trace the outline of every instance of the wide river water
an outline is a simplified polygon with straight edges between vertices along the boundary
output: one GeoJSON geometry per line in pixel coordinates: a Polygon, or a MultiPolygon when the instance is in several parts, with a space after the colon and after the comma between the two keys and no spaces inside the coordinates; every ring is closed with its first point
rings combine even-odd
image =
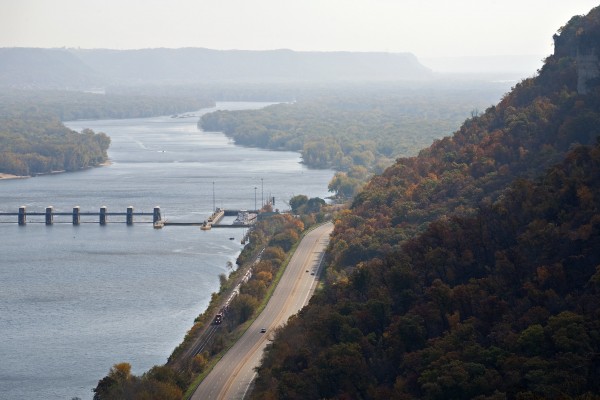
{"type": "MultiPolygon", "coordinates": [[[[130,362],[134,374],[140,375],[154,365],[163,364],[209,301],[211,293],[218,290],[218,274],[227,272],[227,261],[234,262],[241,249],[242,229],[217,229],[202,231],[197,227],[170,226],[155,230],[149,223],[123,224],[124,217],[109,217],[109,225],[99,226],[97,217],[83,217],[81,226],[73,226],[69,216],[55,216],[55,225],[45,226],[43,217],[29,216],[27,226],[18,226],[14,216],[0,218],[0,399],[92,399],[92,389],[116,362],[130,362]]],[[[107,133],[112,139],[109,155],[112,165],[76,172],[0,181],[0,212],[15,212],[24,204],[29,212],[42,212],[51,204],[57,212],[71,212],[74,206],[80,206],[82,211],[97,211],[105,205],[109,212],[124,212],[130,204],[137,211],[151,212],[154,206],[159,205],[165,218],[172,221],[202,221],[210,215],[214,201],[217,207],[251,209],[269,196],[275,196],[275,208],[288,209],[286,202],[295,194],[325,197],[332,170],[310,170],[302,164],[298,153],[269,151],[237,146],[221,133],[203,132],[196,127],[198,117],[174,118],[167,116],[155,118],[66,122],[66,126],[78,131],[88,128],[107,133]]],[[[220,109],[246,109],[264,107],[265,103],[219,103],[215,109],[199,110],[195,115],[220,109]]]]}

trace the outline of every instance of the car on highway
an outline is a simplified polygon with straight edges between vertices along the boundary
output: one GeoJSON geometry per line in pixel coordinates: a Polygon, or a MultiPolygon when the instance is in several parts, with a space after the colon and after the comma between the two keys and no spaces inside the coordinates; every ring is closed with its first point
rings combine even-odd
{"type": "Polygon", "coordinates": [[[261,333],[265,333],[266,332],[266,328],[261,328],[260,331],[261,333]]]}

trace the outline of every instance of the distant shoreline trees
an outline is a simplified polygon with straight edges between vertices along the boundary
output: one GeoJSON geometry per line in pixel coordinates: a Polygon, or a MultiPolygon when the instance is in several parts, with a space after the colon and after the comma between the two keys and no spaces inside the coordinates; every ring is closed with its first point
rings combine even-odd
{"type": "Polygon", "coordinates": [[[39,119],[0,118],[0,172],[21,176],[31,176],[58,171],[74,171],[99,165],[107,160],[107,151],[110,145],[110,139],[105,133],[96,133],[88,128],[80,134],[67,128],[55,118],[39,119]]]}
{"type": "Polygon", "coordinates": [[[397,157],[414,155],[437,139],[455,130],[474,108],[485,106],[487,99],[499,98],[503,90],[498,86],[481,84],[466,84],[474,87],[468,94],[460,87],[438,83],[438,86],[413,87],[399,84],[384,86],[353,86],[332,88],[331,92],[306,95],[298,102],[277,104],[259,110],[219,111],[203,115],[198,124],[203,130],[222,131],[239,145],[260,147],[275,150],[299,151],[306,166],[314,168],[330,168],[338,171],[328,188],[339,198],[352,198],[371,175],[383,172],[397,157]]]}
{"type": "Polygon", "coordinates": [[[213,105],[215,102],[188,97],[176,98],[139,95],[108,95],[62,91],[29,91],[9,90],[0,94],[0,173],[22,176],[32,176],[59,171],[74,171],[100,165],[108,160],[107,151],[110,145],[110,138],[104,133],[96,133],[89,128],[80,133],[68,129],[61,121],[81,119],[124,118],[145,117],[183,112],[213,105]]]}

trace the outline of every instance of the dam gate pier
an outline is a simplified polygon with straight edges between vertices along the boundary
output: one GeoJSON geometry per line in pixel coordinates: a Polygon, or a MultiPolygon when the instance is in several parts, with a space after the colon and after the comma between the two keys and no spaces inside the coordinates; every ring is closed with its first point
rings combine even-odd
{"type": "Polygon", "coordinates": [[[74,206],[70,212],[59,212],[52,206],[47,206],[43,212],[38,211],[30,212],[26,206],[20,206],[17,212],[0,212],[0,223],[7,223],[16,222],[22,227],[30,223],[43,223],[48,226],[57,223],[70,223],[75,226],[85,223],[95,222],[103,226],[112,223],[124,223],[128,225],[133,225],[139,223],[152,223],[154,228],[158,229],[168,226],[198,226],[203,230],[209,230],[213,228],[247,228],[253,226],[259,214],[259,210],[237,210],[217,208],[208,219],[201,221],[168,221],[163,218],[160,206],[155,206],[152,212],[143,212],[135,211],[133,206],[129,206],[124,212],[110,212],[107,206],[100,207],[98,211],[82,211],[80,206],[74,206]],[[221,220],[226,216],[235,216],[239,217],[231,224],[220,224],[221,220]],[[16,217],[16,220],[3,220],[2,217],[16,217]],[[59,218],[55,217],[70,217],[69,219],[59,218]]]}
{"type": "MultiPolygon", "coordinates": [[[[152,217],[152,221],[138,221],[144,223],[152,222],[155,227],[159,227],[163,223],[160,206],[154,207],[153,212],[135,212],[133,206],[128,206],[125,212],[109,212],[107,207],[103,206],[96,212],[88,212],[82,211],[80,206],[74,206],[71,212],[57,212],[53,206],[46,207],[44,212],[28,212],[27,206],[20,206],[17,213],[7,212],[0,212],[0,216],[16,216],[18,225],[25,226],[29,221],[28,217],[43,217],[43,222],[47,225],[54,225],[56,216],[70,216],[72,225],[80,225],[82,222],[82,217],[96,217],[99,225],[106,225],[114,217],[124,218],[124,222],[128,225],[133,225],[135,217],[152,217]]],[[[40,222],[38,221],[30,221],[33,222],[40,222]]]]}

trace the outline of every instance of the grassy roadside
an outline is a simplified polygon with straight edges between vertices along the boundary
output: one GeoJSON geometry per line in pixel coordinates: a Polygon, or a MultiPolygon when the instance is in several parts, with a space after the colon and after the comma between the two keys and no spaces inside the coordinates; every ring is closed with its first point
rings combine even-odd
{"type": "Polygon", "coordinates": [[[299,238],[293,245],[291,249],[286,253],[286,257],[277,271],[263,298],[250,319],[240,325],[231,333],[227,339],[227,343],[224,349],[211,358],[204,370],[194,379],[186,391],[184,395],[183,399],[187,400],[191,398],[196,389],[215,366],[248,329],[262,312],[271,298],[285,271],[299,244],[309,232],[322,225],[327,222],[316,224],[303,231],[299,238]]]}
{"type": "Polygon", "coordinates": [[[274,213],[258,221],[249,234],[250,242],[244,247],[237,260],[239,268],[231,272],[228,277],[220,276],[220,291],[212,293],[209,305],[196,319],[183,340],[173,351],[166,364],[155,366],[140,376],[132,375],[130,363],[115,364],[93,390],[95,399],[106,400],[118,398],[123,393],[164,400],[174,400],[189,399],[198,386],[233,345],[248,329],[264,309],[272,296],[300,243],[310,231],[317,227],[316,220],[322,221],[330,215],[330,209],[323,211],[319,202],[318,213],[302,213],[298,215],[274,213]],[[211,325],[215,314],[224,307],[227,307],[223,324],[217,327],[211,325]],[[195,354],[200,347],[203,352],[195,354]]]}

